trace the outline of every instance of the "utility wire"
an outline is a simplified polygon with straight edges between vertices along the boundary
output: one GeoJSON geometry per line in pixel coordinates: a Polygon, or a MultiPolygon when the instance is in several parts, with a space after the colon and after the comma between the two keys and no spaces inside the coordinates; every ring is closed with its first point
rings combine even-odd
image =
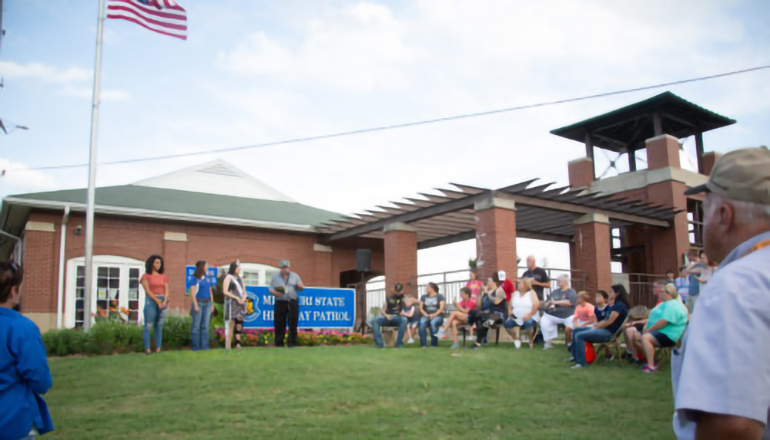
{"type": "MultiPolygon", "coordinates": [[[[479,117],[522,110],[563,104],[659,88],[731,76],[767,69],[770,69],[770,64],[751,68],[711,75],[628,89],[578,97],[512,107],[488,111],[458,115],[398,124],[375,127],[329,134],[262,143],[244,146],[165,155],[103,162],[98,165],[115,165],[171,159],[260,148],[328,139],[418,126],[479,117]]],[[[33,171],[54,170],[87,167],[89,164],[71,164],[69,165],[46,166],[31,168],[8,169],[7,171],[33,171]]]]}

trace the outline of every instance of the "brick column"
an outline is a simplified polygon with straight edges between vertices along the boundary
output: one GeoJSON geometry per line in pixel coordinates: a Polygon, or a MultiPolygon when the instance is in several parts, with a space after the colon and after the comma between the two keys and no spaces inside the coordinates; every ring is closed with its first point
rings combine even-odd
{"type": "Polygon", "coordinates": [[[670,167],[673,168],[681,168],[679,152],[680,152],[680,144],[677,138],[667,134],[663,134],[646,140],[646,144],[648,168],[650,170],[670,167]]]}
{"type": "Polygon", "coordinates": [[[24,244],[25,248],[23,264],[26,270],[24,281],[21,286],[22,293],[21,312],[35,323],[42,333],[56,328],[56,322],[58,259],[58,239],[54,223],[34,221],[30,221],[26,223],[24,235],[24,244]]]}
{"type": "Polygon", "coordinates": [[[493,193],[487,198],[475,202],[476,234],[477,255],[480,279],[484,279],[496,271],[504,270],[508,278],[515,282],[517,278],[516,221],[515,201],[508,195],[504,194],[493,193]]]}
{"type": "Polygon", "coordinates": [[[713,152],[705,153],[702,160],[704,169],[703,172],[707,176],[711,174],[712,169],[716,162],[722,155],[722,153],[713,152]]]}
{"type": "Polygon", "coordinates": [[[332,247],[319,244],[314,244],[315,268],[314,278],[312,286],[320,287],[335,287],[339,284],[339,280],[333,280],[332,271],[332,247]]]}
{"type": "Polygon", "coordinates": [[[389,293],[393,291],[395,284],[401,283],[406,286],[404,293],[417,296],[417,229],[404,223],[393,223],[385,226],[384,231],[385,274],[386,280],[386,292],[389,293]]]}
{"type": "Polygon", "coordinates": [[[187,257],[187,234],[179,232],[165,232],[163,246],[164,272],[167,276],[169,280],[169,293],[171,298],[170,309],[190,310],[191,305],[191,301],[189,297],[185,295],[185,289],[187,257]]]}
{"type": "Polygon", "coordinates": [[[599,289],[609,290],[612,284],[611,267],[611,249],[609,221],[607,216],[600,214],[587,214],[575,220],[575,236],[574,234],[576,260],[573,266],[577,269],[585,272],[587,277],[586,290],[592,293],[599,289]]]}
{"type": "Polygon", "coordinates": [[[571,160],[568,164],[568,169],[569,183],[572,188],[581,188],[590,186],[594,179],[594,167],[593,160],[587,157],[571,160]]]}

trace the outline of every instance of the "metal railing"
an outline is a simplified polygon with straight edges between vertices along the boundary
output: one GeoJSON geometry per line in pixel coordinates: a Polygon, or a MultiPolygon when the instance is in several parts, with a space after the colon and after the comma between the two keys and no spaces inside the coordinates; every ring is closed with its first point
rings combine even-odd
{"type": "MultiPolygon", "coordinates": [[[[416,281],[418,298],[426,293],[426,288],[429,282],[435,282],[439,287],[439,291],[445,298],[447,304],[453,304],[460,296],[460,289],[466,285],[469,280],[469,272],[467,269],[437,273],[418,275],[416,281]]],[[[545,291],[546,298],[551,289],[557,288],[557,284],[556,278],[562,274],[566,274],[570,276],[572,288],[577,291],[585,290],[586,284],[586,275],[584,271],[566,269],[550,268],[544,268],[551,280],[551,287],[545,291]]],[[[384,287],[367,290],[367,306],[366,310],[371,314],[373,308],[379,309],[384,303],[387,295],[384,287]]],[[[527,267],[518,267],[518,277],[527,270],[527,267]]],[[[384,284],[384,282],[376,282],[375,284],[384,284]]]]}
{"type": "Polygon", "coordinates": [[[665,280],[665,275],[648,274],[638,273],[629,273],[628,276],[628,285],[630,300],[632,305],[642,305],[650,308],[654,307],[657,301],[653,292],[653,283],[658,280],[665,280]]]}

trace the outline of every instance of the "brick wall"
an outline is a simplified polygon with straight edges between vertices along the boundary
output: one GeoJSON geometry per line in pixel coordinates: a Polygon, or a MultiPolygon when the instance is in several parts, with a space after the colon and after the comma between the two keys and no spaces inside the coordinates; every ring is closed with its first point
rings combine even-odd
{"type": "Polygon", "coordinates": [[[609,224],[597,222],[575,224],[575,243],[574,248],[575,260],[573,264],[574,269],[585,271],[586,275],[586,291],[591,292],[602,289],[608,292],[612,285],[609,224]]]}
{"type": "MultiPolygon", "coordinates": [[[[114,255],[145,261],[152,253],[164,256],[172,298],[185,298],[181,301],[172,303],[172,307],[187,308],[190,304],[184,294],[185,267],[199,260],[206,260],[215,265],[226,265],[238,258],[243,262],[277,266],[281,259],[290,258],[294,270],[301,275],[307,285],[322,287],[339,287],[340,272],[356,269],[356,249],[342,245],[338,247],[332,246],[333,252],[320,257],[314,247],[318,239],[315,234],[156,220],[118,216],[98,215],[95,220],[94,255],[114,255]],[[187,241],[164,240],[165,232],[186,233],[187,241]]],[[[25,273],[23,311],[33,313],[38,312],[55,313],[57,304],[59,243],[62,212],[32,211],[29,221],[53,223],[56,232],[27,231],[26,236],[25,273]]],[[[85,216],[79,212],[71,215],[67,225],[66,260],[84,256],[85,234],[75,235],[75,229],[79,226],[85,228],[85,216]]],[[[383,272],[384,268],[383,253],[378,249],[372,249],[372,270],[383,272]]]]}
{"type": "Polygon", "coordinates": [[[385,251],[384,256],[385,260],[384,263],[386,288],[386,292],[392,292],[396,283],[403,283],[405,286],[405,294],[417,296],[417,236],[416,232],[401,230],[386,232],[384,242],[385,251]]]}

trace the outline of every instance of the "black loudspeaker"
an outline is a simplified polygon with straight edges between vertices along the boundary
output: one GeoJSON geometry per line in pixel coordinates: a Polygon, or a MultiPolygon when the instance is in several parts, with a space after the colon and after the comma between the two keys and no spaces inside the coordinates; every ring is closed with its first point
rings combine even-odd
{"type": "Polygon", "coordinates": [[[358,249],[357,252],[357,268],[358,272],[369,272],[371,269],[371,250],[367,249],[358,249]]]}

